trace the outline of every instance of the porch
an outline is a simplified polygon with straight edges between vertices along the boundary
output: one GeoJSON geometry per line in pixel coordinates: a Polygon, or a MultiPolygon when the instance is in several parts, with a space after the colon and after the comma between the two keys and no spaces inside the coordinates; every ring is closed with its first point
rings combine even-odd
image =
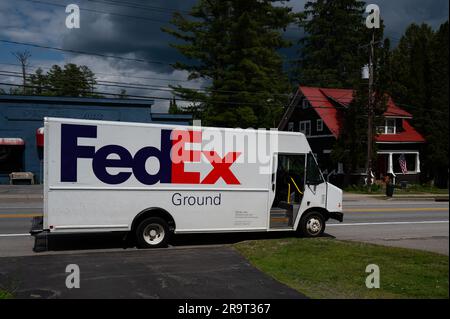
{"type": "Polygon", "coordinates": [[[376,180],[383,180],[384,176],[388,174],[392,174],[394,178],[394,182],[399,182],[403,181],[410,182],[418,182],[420,172],[420,155],[419,151],[377,151],[377,160],[374,166],[374,172],[376,180]],[[402,154],[404,155],[406,164],[407,172],[403,174],[400,164],[400,158],[402,154]]]}

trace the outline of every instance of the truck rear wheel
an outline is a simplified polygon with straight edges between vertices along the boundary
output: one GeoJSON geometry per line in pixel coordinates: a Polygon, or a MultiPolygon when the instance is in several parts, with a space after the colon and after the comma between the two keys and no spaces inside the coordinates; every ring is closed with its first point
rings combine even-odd
{"type": "Polygon", "coordinates": [[[299,226],[299,230],[301,235],[305,237],[309,237],[311,238],[318,237],[322,236],[325,230],[325,221],[323,215],[315,211],[311,211],[302,216],[299,226]]]}
{"type": "Polygon", "coordinates": [[[168,223],[164,219],[157,217],[150,217],[145,219],[140,223],[136,229],[136,240],[138,248],[153,248],[164,247],[166,246],[170,236],[170,232],[168,223]]]}

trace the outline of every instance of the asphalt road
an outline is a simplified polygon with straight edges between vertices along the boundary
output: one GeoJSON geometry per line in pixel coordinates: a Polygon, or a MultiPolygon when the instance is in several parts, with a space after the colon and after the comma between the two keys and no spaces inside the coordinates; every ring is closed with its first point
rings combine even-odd
{"type": "MultiPolygon", "coordinates": [[[[305,296],[278,282],[253,267],[228,244],[244,240],[264,238],[290,237],[292,233],[178,235],[173,238],[169,248],[139,251],[124,244],[121,234],[59,235],[48,240],[49,251],[42,253],[33,253],[34,238],[28,235],[32,216],[42,214],[42,201],[38,199],[4,199],[0,199],[0,258],[0,288],[13,291],[16,298],[219,298],[304,298],[305,296]],[[65,268],[69,263],[80,266],[80,289],[67,289],[65,282],[68,274],[65,268]]],[[[380,244],[428,250],[448,255],[449,235],[449,203],[411,201],[407,202],[374,200],[364,199],[344,202],[345,218],[344,223],[328,222],[326,234],[340,239],[362,241],[380,244]]]]}
{"type": "MultiPolygon", "coordinates": [[[[344,202],[344,223],[328,222],[326,233],[339,239],[361,241],[394,246],[427,250],[449,255],[449,202],[418,201],[393,201],[361,199],[353,201],[344,202]]],[[[31,224],[31,216],[42,214],[42,201],[37,199],[9,199],[0,201],[0,257],[34,255],[32,248],[35,240],[27,234],[31,224]]],[[[46,254],[65,253],[75,250],[80,251],[98,249],[105,249],[120,250],[124,248],[121,234],[117,235],[101,234],[84,236],[59,236],[50,243],[51,251],[46,254]]],[[[240,240],[278,236],[292,236],[287,234],[196,235],[177,235],[172,241],[172,247],[183,247],[232,243],[240,240]]]]}
{"type": "Polygon", "coordinates": [[[327,226],[327,233],[339,239],[361,241],[385,245],[425,250],[449,255],[449,202],[416,201],[395,201],[367,200],[363,202],[359,201],[343,203],[345,212],[344,223],[330,222],[327,226]]]}
{"type": "Polygon", "coordinates": [[[133,298],[158,299],[162,298],[189,299],[201,298],[208,299],[279,299],[292,299],[305,298],[305,296],[269,277],[250,265],[240,254],[230,247],[197,248],[172,250],[159,249],[140,251],[110,252],[61,255],[43,255],[31,257],[22,257],[0,258],[0,283],[6,290],[13,291],[16,298],[114,298],[118,299],[133,298]],[[75,264],[79,267],[80,285],[79,289],[67,289],[66,284],[66,266],[75,264]]]}

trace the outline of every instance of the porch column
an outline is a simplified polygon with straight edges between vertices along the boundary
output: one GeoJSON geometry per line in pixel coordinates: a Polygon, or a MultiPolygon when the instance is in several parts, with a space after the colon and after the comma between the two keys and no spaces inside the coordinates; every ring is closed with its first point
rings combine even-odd
{"type": "Polygon", "coordinates": [[[393,169],[393,155],[394,154],[390,153],[388,155],[388,168],[387,172],[391,174],[394,174],[393,169]]]}
{"type": "Polygon", "coordinates": [[[420,164],[420,158],[419,153],[420,155],[419,151],[416,155],[416,173],[421,173],[420,164]]]}

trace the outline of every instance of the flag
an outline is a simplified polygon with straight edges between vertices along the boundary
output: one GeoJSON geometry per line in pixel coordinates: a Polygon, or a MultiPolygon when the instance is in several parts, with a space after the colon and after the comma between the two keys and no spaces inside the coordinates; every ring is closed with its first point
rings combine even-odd
{"type": "Polygon", "coordinates": [[[401,170],[403,174],[406,174],[408,170],[407,169],[407,164],[406,159],[404,155],[405,154],[401,154],[399,158],[399,163],[401,170]]]}

